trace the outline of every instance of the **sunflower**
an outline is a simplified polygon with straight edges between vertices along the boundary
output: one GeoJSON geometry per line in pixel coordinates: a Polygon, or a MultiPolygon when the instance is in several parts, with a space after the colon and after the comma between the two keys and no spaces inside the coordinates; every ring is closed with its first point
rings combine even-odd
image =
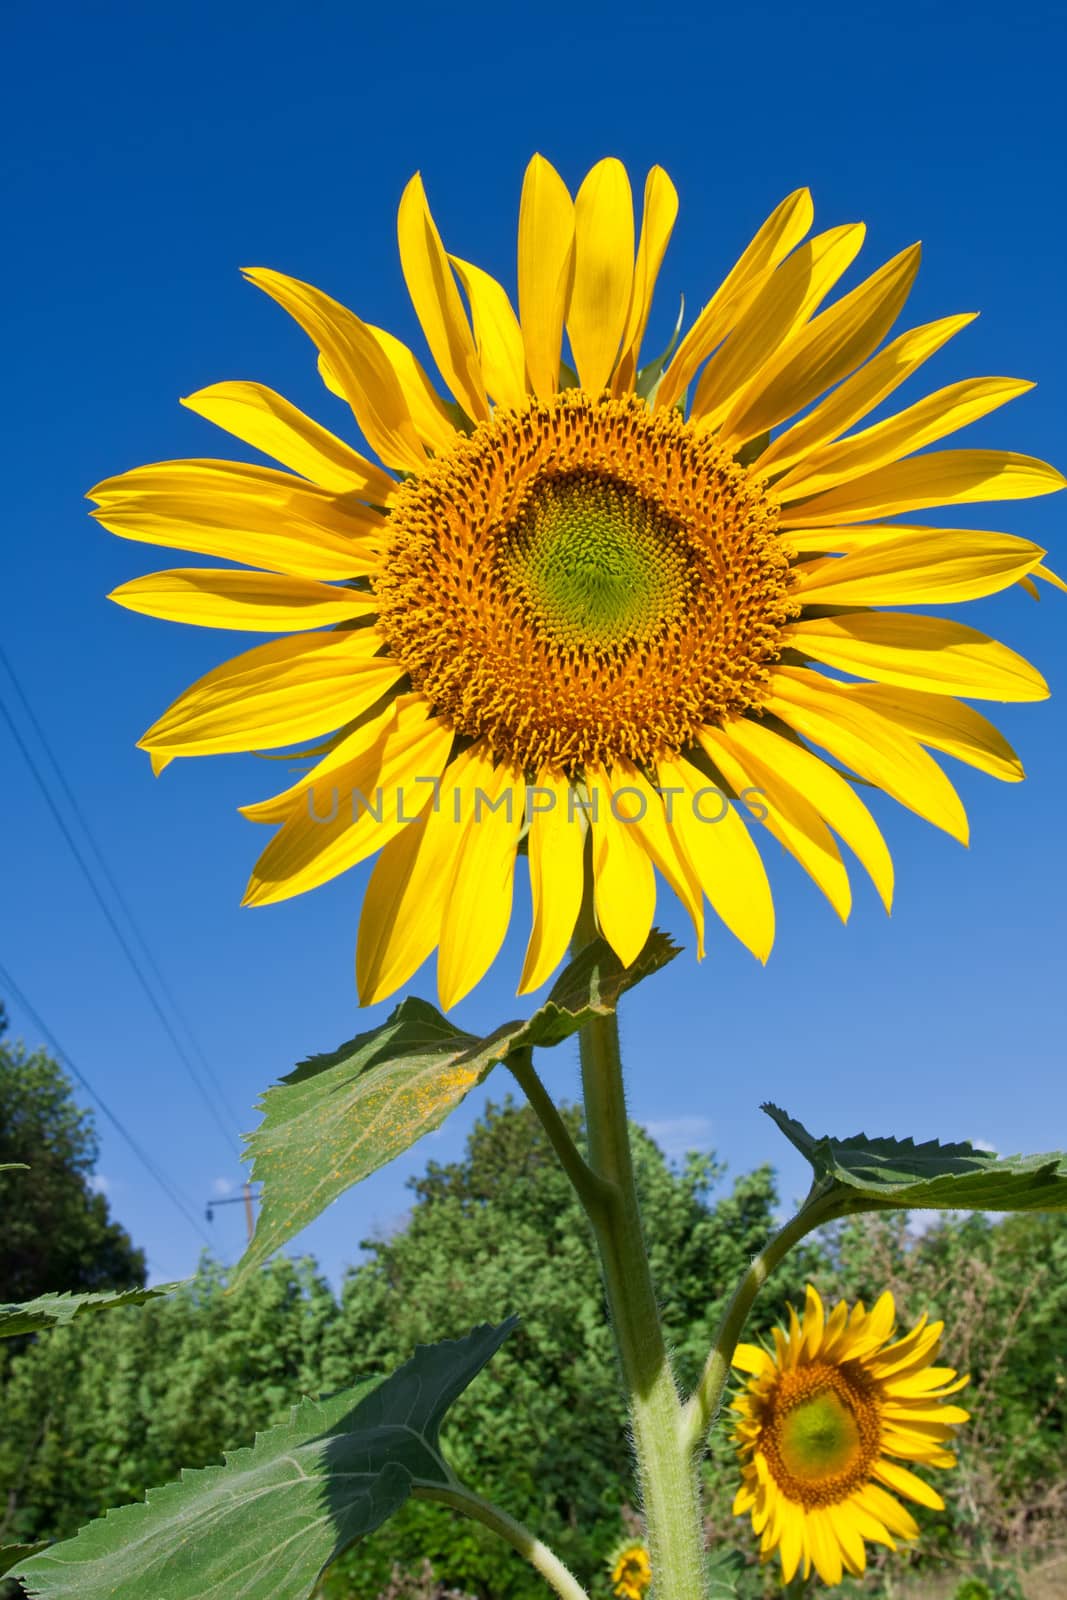
{"type": "Polygon", "coordinates": [[[650,1586],[652,1578],[650,1556],[646,1545],[642,1540],[632,1538],[624,1541],[611,1553],[608,1562],[613,1594],[619,1600],[642,1600],[650,1586]]]}
{"type": "Polygon", "coordinates": [[[944,1509],[941,1497],[900,1460],[940,1467],[956,1465],[945,1443],[969,1413],[945,1400],[968,1383],[950,1368],[933,1366],[944,1324],[922,1318],[907,1335],[891,1343],[896,1313],[892,1294],[884,1293],[868,1313],[860,1301],[850,1311],[842,1300],[827,1318],[818,1293],[809,1285],[802,1321],[789,1306],[789,1332],[774,1328],[775,1355],[756,1345],[739,1344],[732,1363],[751,1377],[732,1407],[739,1415],[734,1432],[742,1463],[743,1483],[732,1506],[736,1515],[750,1514],[764,1561],[777,1551],[786,1583],[801,1566],[806,1579],[813,1567],[828,1585],[840,1582],[844,1570],[856,1577],[866,1569],[865,1539],[895,1548],[895,1538],[914,1539],[919,1531],[912,1515],[886,1490],[892,1490],[932,1509],[944,1509]]]}
{"type": "Polygon", "coordinates": [[[1032,387],[1004,377],[961,381],[857,431],[856,426],[972,317],[950,316],[884,339],[902,308],[920,259],[915,245],[825,306],[864,240],[858,223],[812,235],[810,194],[796,191],[774,211],[669,356],[641,365],[640,354],[656,278],[676,216],[677,193],[661,168],[648,174],[637,244],[630,181],[617,159],[600,161],[572,197],[551,165],[535,156],[525,175],[518,221],[517,314],[501,283],[445,250],[416,175],[399,204],[400,264],[431,355],[452,399],[444,398],[410,347],[304,282],[258,267],[244,275],[292,315],[317,347],[323,383],[346,403],[376,463],[257,382],[216,383],[182,403],[288,469],[201,458],[142,466],[95,487],[96,519],[118,535],[243,564],[169,570],[123,584],[111,597],[130,609],[181,622],[282,635],[228,660],[184,692],[140,740],[158,771],[175,757],[303,746],[314,764],[280,794],[243,808],[249,819],[278,828],[253,869],[245,903],[261,905],[301,893],[376,855],[360,918],[356,981],[365,1004],[391,994],[437,949],[439,998],[447,1008],[468,992],[494,962],[510,922],[516,855],[527,854],[534,910],[519,993],[540,987],[564,956],[590,873],[599,929],[626,965],[637,956],[653,922],[657,871],[691,916],[702,956],[705,904],[762,961],[772,948],[775,912],[752,821],[794,855],[844,920],[852,899],[840,838],[890,905],[894,872],[885,841],[850,779],[881,790],[956,838],[967,839],[965,810],[931,749],[1009,781],[1023,776],[1018,757],[984,717],[954,697],[1033,701],[1048,693],[1040,674],[1012,650],[959,623],[882,607],[967,600],[1050,574],[1037,544],[1003,533],[893,523],[923,508],[1042,495],[1065,484],[1054,468],[1027,456],[985,449],[916,452],[1032,387]]]}

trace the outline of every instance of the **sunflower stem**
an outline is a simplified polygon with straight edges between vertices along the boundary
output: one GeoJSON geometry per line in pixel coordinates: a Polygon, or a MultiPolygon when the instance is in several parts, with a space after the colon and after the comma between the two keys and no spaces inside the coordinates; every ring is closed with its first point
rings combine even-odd
{"type": "Polygon", "coordinates": [[[418,1487],[412,1492],[416,1498],[444,1504],[489,1528],[507,1542],[535,1568],[562,1600],[590,1600],[587,1592],[555,1554],[524,1526],[498,1507],[462,1485],[456,1484],[453,1488],[418,1487]]]}
{"type": "Polygon", "coordinates": [[[699,1382],[684,1409],[682,1427],[688,1446],[694,1451],[703,1447],[706,1437],[718,1414],[735,1350],[755,1298],[766,1279],[793,1246],[828,1218],[831,1211],[820,1203],[821,1197],[812,1196],[795,1216],[781,1228],[753,1260],[723,1314],[699,1382]]]}
{"type": "MultiPolygon", "coordinates": [[[[694,1453],[682,1432],[682,1407],[664,1339],[639,1214],[626,1112],[617,1017],[612,1013],[583,1023],[579,1038],[590,1168],[608,1186],[606,1205],[587,1210],[596,1235],[629,1408],[645,1517],[656,1600],[698,1600],[705,1595],[702,1522],[694,1453]]],[[[574,948],[581,948],[595,936],[592,908],[587,902],[579,922],[574,948]]]]}
{"type": "Polygon", "coordinates": [[[583,1158],[574,1143],[564,1121],[533,1066],[532,1049],[524,1048],[513,1052],[506,1058],[506,1064],[513,1074],[542,1125],[564,1170],[576,1191],[588,1215],[592,1216],[594,1210],[602,1212],[614,1194],[613,1186],[594,1171],[583,1158]]]}

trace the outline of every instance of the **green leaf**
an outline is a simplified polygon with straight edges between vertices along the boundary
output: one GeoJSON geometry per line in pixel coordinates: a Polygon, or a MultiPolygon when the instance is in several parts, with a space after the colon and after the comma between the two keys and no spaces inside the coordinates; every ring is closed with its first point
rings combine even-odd
{"type": "Polygon", "coordinates": [[[765,1104],[762,1108],[814,1168],[816,1189],[810,1198],[833,1215],[890,1208],[1049,1212],[1067,1210],[1067,1156],[1061,1153],[1003,1158],[963,1142],[944,1145],[934,1141],[916,1145],[911,1139],[869,1138],[862,1134],[842,1140],[814,1136],[777,1106],[765,1104]]]}
{"type": "Polygon", "coordinates": [[[227,1453],[225,1465],[184,1472],[180,1481],[149,1491],[146,1502],[113,1510],[69,1539],[22,1563],[17,1574],[32,1596],[48,1600],[289,1600],[304,1600],[323,1569],[356,1539],[373,1531],[402,1505],[416,1487],[452,1487],[456,1480],[440,1452],[438,1431],[447,1409],[482,1369],[514,1327],[516,1318],[495,1327],[481,1326],[463,1339],[419,1347],[412,1359],[385,1380],[369,1379],[324,1401],[306,1399],[292,1410],[288,1422],[257,1436],[254,1445],[227,1453]]]}
{"type": "Polygon", "coordinates": [[[637,961],[624,969],[608,945],[599,939],[585,949],[561,975],[544,1005],[527,1020],[508,1023],[482,1039],[458,1029],[430,1004],[415,998],[405,999],[382,1026],[354,1038],[334,1052],[307,1059],[262,1097],[263,1121],[246,1140],[253,1159],[252,1179],[262,1184],[260,1212],[253,1239],[237,1267],[234,1285],[321,1213],[334,1199],[442,1124],[451,1111],[514,1049],[555,1045],[574,1034],[586,1019],[613,1011],[621,994],[674,957],[676,949],[665,935],[654,930],[637,961]]]}
{"type": "Polygon", "coordinates": [[[19,1163],[0,1163],[0,1172],[15,1170],[30,1170],[29,1166],[25,1163],[19,1163]]]}
{"type": "Polygon", "coordinates": [[[67,1323],[85,1314],[122,1306],[139,1305],[151,1299],[169,1295],[181,1286],[178,1282],[157,1287],[98,1293],[53,1293],[40,1296],[32,1301],[19,1304],[0,1304],[0,1338],[36,1332],[67,1323]]]}
{"type": "Polygon", "coordinates": [[[739,1595],[740,1574],[746,1569],[746,1563],[740,1552],[734,1549],[724,1549],[709,1554],[705,1561],[705,1575],[708,1600],[735,1600],[739,1595]]]}
{"type": "Polygon", "coordinates": [[[0,1545],[0,1577],[9,1572],[15,1567],[32,1555],[46,1547],[46,1541],[30,1544],[14,1544],[0,1545]]]}

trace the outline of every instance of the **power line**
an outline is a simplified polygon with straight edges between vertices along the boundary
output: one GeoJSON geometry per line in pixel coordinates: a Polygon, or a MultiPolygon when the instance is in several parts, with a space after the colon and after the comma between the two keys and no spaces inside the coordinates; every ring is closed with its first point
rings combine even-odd
{"type": "Polygon", "coordinates": [[[209,1091],[164,1010],[137,957],[105,899],[87,861],[53,797],[47,781],[21,735],[6,705],[0,699],[0,708],[9,729],[77,863],[150,1004],[231,1152],[237,1147],[233,1131],[239,1120],[209,1065],[191,1027],[178,1006],[98,845],[7,655],[0,646],[0,663],[5,667],[24,710],[50,762],[66,798],[92,850],[102,874],[126,918],[163,995],[178,1018],[202,1064],[202,1070],[231,1121],[225,1124],[209,1091]]]}
{"type": "Polygon", "coordinates": [[[0,982],[13,996],[51,1048],[57,1059],[65,1063],[69,1071],[96,1103],[134,1153],[153,1179],[209,1248],[211,1241],[177,1189],[155,1164],[116,1114],[95,1090],[33,1006],[6,967],[0,961],[0,982]]]}

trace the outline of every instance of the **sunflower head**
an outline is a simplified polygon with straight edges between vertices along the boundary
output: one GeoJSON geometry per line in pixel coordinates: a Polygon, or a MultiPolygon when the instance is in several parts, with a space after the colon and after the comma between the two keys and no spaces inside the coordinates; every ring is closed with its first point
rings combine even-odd
{"type": "Polygon", "coordinates": [[[858,1577],[866,1568],[865,1540],[895,1548],[895,1540],[917,1538],[918,1525],[890,1490],[937,1510],[944,1507],[940,1495],[901,1462],[951,1468],[956,1458],[944,1446],[969,1413],[947,1400],[967,1384],[951,1368],[934,1366],[943,1325],[922,1319],[908,1334],[894,1341],[895,1308],[892,1296],[885,1292],[868,1313],[860,1301],[850,1310],[842,1300],[827,1317],[818,1293],[809,1285],[802,1319],[790,1306],[788,1329],[773,1329],[774,1354],[755,1345],[739,1345],[733,1364],[750,1376],[733,1406],[743,1482],[734,1502],[735,1515],[750,1514],[763,1561],[778,1553],[785,1582],[800,1569],[807,1578],[813,1567],[827,1584],[839,1583],[844,1571],[858,1577]]]}
{"type": "Polygon", "coordinates": [[[112,597],[135,610],[186,623],[281,635],[217,666],[179,698],[141,739],[157,773],[176,757],[302,747],[304,776],[244,813],[277,829],[254,867],[245,903],[279,902],[374,858],[360,922],[356,980],[365,1003],[394,993],[436,948],[440,1001],[450,1007],[488,971],[508,931],[517,856],[528,858],[533,916],[519,990],[537,989],[566,955],[590,873],[598,928],[625,965],[637,958],[654,921],[658,876],[683,903],[703,954],[705,903],[760,961],[772,948],[775,909],[752,821],[794,856],[844,920],[853,901],[843,842],[890,906],[893,862],[861,794],[880,789],[959,840],[968,834],[963,806],[931,750],[1011,781],[1023,776],[1020,761],[989,721],[959,699],[1033,700],[1048,692],[1040,674],[1012,650],[962,624],[897,608],[978,599],[1015,583],[1056,582],[1037,544],[1007,533],[916,525],[923,508],[1041,495],[1064,486],[1053,467],[1013,452],[925,448],[1029,389],[1028,382],[986,377],[953,384],[871,423],[869,415],[971,318],[949,317],[888,337],[919,266],[914,245],[833,299],[865,236],[858,223],[811,234],[812,197],[800,189],[774,210],[668,357],[641,364],[655,283],[677,214],[676,190],[659,167],[648,173],[639,230],[628,175],[617,159],[599,161],[573,195],[546,160],[533,158],[521,191],[515,300],[496,277],[445,249],[417,176],[399,206],[399,261],[439,384],[411,347],[308,284],[264,268],[245,274],[311,336],[325,387],[347,407],[335,434],[259,382],[216,383],[183,403],[285,468],[206,459],[143,466],[96,486],[97,520],[119,535],[237,563],[167,570],[123,584],[112,597]]]}
{"type": "Polygon", "coordinates": [[[636,1537],[624,1541],[615,1548],[609,1557],[608,1562],[613,1594],[619,1600],[643,1600],[651,1584],[652,1576],[649,1552],[644,1542],[636,1537]]]}

